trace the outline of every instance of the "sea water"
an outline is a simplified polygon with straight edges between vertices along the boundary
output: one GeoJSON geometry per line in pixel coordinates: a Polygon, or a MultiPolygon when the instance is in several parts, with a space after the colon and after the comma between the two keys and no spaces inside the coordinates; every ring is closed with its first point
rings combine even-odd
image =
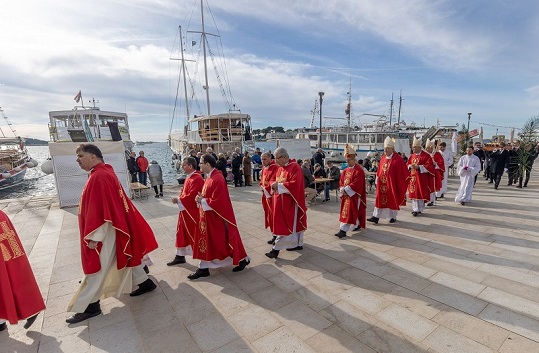
{"type": "MultiPolygon", "coordinates": [[[[40,165],[50,157],[48,146],[27,146],[28,151],[30,156],[40,164],[34,168],[28,168],[24,180],[16,185],[6,189],[0,190],[0,199],[8,199],[32,196],[45,196],[54,195],[57,193],[53,174],[48,175],[42,172],[40,165]]],[[[138,157],[139,151],[145,151],[145,156],[150,163],[153,159],[161,166],[163,173],[163,179],[166,184],[177,184],[177,174],[176,169],[172,162],[172,152],[166,143],[152,143],[134,147],[138,157]]],[[[75,151],[72,158],[76,159],[75,151]]]]}

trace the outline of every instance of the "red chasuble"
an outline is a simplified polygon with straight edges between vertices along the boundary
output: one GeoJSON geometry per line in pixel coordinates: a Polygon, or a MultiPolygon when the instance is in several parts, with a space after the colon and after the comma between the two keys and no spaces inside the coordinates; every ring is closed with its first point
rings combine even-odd
{"type": "Polygon", "coordinates": [[[441,152],[442,151],[438,151],[433,154],[433,159],[438,168],[435,169],[435,179],[434,190],[436,191],[440,191],[442,186],[442,182],[444,178],[445,164],[444,158],[441,152]]]}
{"type": "MultiPolygon", "coordinates": [[[[262,167],[260,186],[262,189],[266,190],[267,193],[271,195],[272,191],[271,186],[276,179],[276,175],[279,168],[275,163],[273,159],[267,167],[262,167]]],[[[266,230],[269,226],[271,232],[273,233],[273,197],[267,198],[264,192],[262,192],[262,199],[261,201],[263,208],[265,216],[265,226],[266,230]]]]}
{"type": "Polygon", "coordinates": [[[394,152],[391,158],[387,158],[385,154],[381,157],[377,174],[377,182],[375,203],[375,207],[382,209],[387,208],[393,210],[399,210],[401,206],[406,206],[407,179],[409,175],[406,164],[401,156],[394,152]]]}
{"type": "Polygon", "coordinates": [[[177,227],[176,240],[175,246],[178,248],[183,248],[190,245],[193,246],[196,231],[199,220],[199,215],[198,206],[195,200],[196,196],[201,193],[204,185],[204,180],[201,175],[200,171],[195,171],[186,179],[180,194],[178,198],[186,209],[179,212],[177,227]]]}
{"type": "Polygon", "coordinates": [[[205,198],[208,205],[213,209],[205,212],[200,205],[199,210],[200,219],[198,229],[195,235],[195,240],[193,248],[193,258],[206,261],[219,260],[223,260],[228,257],[232,257],[234,266],[237,266],[241,260],[248,256],[242,242],[237,226],[233,209],[225,179],[222,174],[217,169],[213,169],[210,175],[205,181],[201,195],[205,198]]]}
{"type": "Polygon", "coordinates": [[[280,236],[288,236],[293,233],[293,229],[295,217],[296,207],[297,205],[297,213],[296,232],[301,232],[307,230],[307,222],[305,198],[304,177],[300,166],[294,159],[290,159],[288,163],[283,167],[279,167],[277,171],[276,181],[286,187],[289,193],[278,194],[274,194],[273,199],[273,234],[280,236]]]}
{"type": "Polygon", "coordinates": [[[23,247],[12,223],[5,213],[0,210],[0,251],[2,258],[0,261],[0,318],[7,320],[12,324],[17,324],[18,321],[26,319],[36,314],[45,309],[45,305],[27,257],[23,247]]]}
{"type": "Polygon", "coordinates": [[[420,173],[420,170],[410,169],[410,173],[408,185],[408,194],[410,199],[429,201],[430,200],[429,177],[435,174],[434,164],[431,156],[426,151],[421,151],[421,154],[411,154],[408,160],[408,167],[414,164],[419,166],[423,165],[428,172],[426,173],[420,173]]]}
{"type": "Polygon", "coordinates": [[[347,193],[343,191],[343,195],[341,197],[341,204],[339,221],[348,224],[356,224],[356,222],[359,218],[359,224],[361,228],[365,229],[366,223],[366,195],[365,174],[362,166],[357,164],[352,167],[348,167],[341,173],[340,182],[340,187],[350,186],[355,193],[351,198],[347,193]]]}
{"type": "Polygon", "coordinates": [[[81,252],[83,272],[88,275],[99,272],[101,268],[99,254],[102,246],[100,242],[95,250],[87,248],[88,241],[86,237],[108,221],[116,231],[116,246],[117,268],[134,267],[140,265],[143,256],[158,248],[153,231],[126,194],[111,166],[102,162],[93,168],[83,190],[79,206],[78,218],[81,241],[81,252]]]}

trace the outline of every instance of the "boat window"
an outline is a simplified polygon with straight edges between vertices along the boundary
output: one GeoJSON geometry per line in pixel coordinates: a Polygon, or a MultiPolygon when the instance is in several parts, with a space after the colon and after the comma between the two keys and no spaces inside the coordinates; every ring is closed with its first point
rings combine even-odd
{"type": "Polygon", "coordinates": [[[385,139],[384,135],[382,134],[377,134],[377,141],[375,142],[379,143],[383,143],[385,139]]]}
{"type": "Polygon", "coordinates": [[[369,138],[370,134],[359,134],[358,137],[358,141],[356,142],[361,143],[369,143],[369,138]]]}
{"type": "Polygon", "coordinates": [[[339,134],[338,137],[338,142],[341,143],[345,143],[347,142],[346,140],[346,136],[347,138],[346,134],[339,134]]]}
{"type": "Polygon", "coordinates": [[[356,143],[358,142],[358,138],[357,134],[349,134],[348,139],[349,141],[347,142],[352,143],[356,143]]]}

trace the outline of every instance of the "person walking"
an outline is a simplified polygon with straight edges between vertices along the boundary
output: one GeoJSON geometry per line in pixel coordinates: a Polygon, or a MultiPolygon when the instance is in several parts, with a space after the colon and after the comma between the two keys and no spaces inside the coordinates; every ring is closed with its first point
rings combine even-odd
{"type": "Polygon", "coordinates": [[[194,198],[198,205],[200,219],[195,236],[193,250],[193,259],[201,260],[197,271],[187,276],[191,280],[210,276],[210,268],[216,268],[234,265],[233,272],[243,271],[250,261],[243,244],[237,225],[227,186],[222,174],[216,168],[216,162],[212,155],[206,154],[201,157],[200,169],[206,177],[202,191],[194,198]]]}
{"type": "Polygon", "coordinates": [[[489,183],[494,183],[494,189],[498,189],[502,177],[507,164],[509,160],[509,151],[507,150],[505,142],[501,141],[498,148],[494,149],[491,154],[491,178],[489,183]]]}
{"type": "Polygon", "coordinates": [[[153,188],[155,192],[155,196],[156,198],[163,197],[163,183],[164,185],[162,169],[157,162],[158,161],[153,160],[152,161],[149,166],[148,171],[148,176],[150,183],[153,188]],[[159,191],[158,189],[159,186],[159,191]]]}
{"type": "Polygon", "coordinates": [[[478,156],[474,152],[474,146],[470,144],[467,148],[466,155],[463,155],[459,160],[457,167],[457,172],[460,178],[460,185],[455,197],[455,202],[460,202],[462,206],[471,201],[473,189],[475,184],[475,178],[481,169],[481,161],[478,156]]]}
{"type": "Polygon", "coordinates": [[[303,250],[303,241],[304,233],[307,228],[307,220],[305,200],[305,193],[303,173],[299,164],[295,160],[290,158],[285,148],[279,147],[274,151],[275,161],[279,168],[277,172],[276,178],[272,185],[273,195],[273,234],[277,236],[271,251],[265,254],[267,257],[275,259],[278,257],[280,251],[284,249],[291,251],[303,250]]]}
{"type": "Polygon", "coordinates": [[[45,309],[45,304],[28,259],[17,232],[10,219],[4,212],[0,210],[0,247],[1,251],[0,262],[0,331],[6,330],[7,326],[6,321],[15,326],[20,320],[27,320],[23,328],[28,329],[34,323],[39,313],[45,309]]]}
{"type": "Polygon", "coordinates": [[[408,181],[408,195],[412,202],[412,215],[415,217],[422,213],[425,208],[425,202],[430,200],[429,182],[429,178],[434,176],[435,172],[435,169],[432,157],[426,152],[422,150],[421,141],[414,136],[412,148],[413,152],[408,159],[407,167],[410,171],[410,175],[408,181]]]}
{"type": "Polygon", "coordinates": [[[396,223],[398,212],[401,206],[406,206],[406,201],[407,181],[409,174],[405,163],[401,156],[395,153],[394,142],[388,135],[384,142],[384,155],[382,155],[376,177],[377,188],[376,186],[375,204],[373,216],[366,220],[377,224],[380,219],[389,219],[389,223],[396,223]]]}
{"type": "Polygon", "coordinates": [[[267,230],[269,228],[272,234],[272,239],[267,242],[269,244],[273,244],[276,239],[273,229],[273,194],[272,185],[276,179],[276,173],[279,168],[271,157],[270,153],[263,153],[261,157],[262,167],[262,171],[260,183],[260,188],[262,192],[262,199],[261,201],[264,212],[264,225],[267,230]]]}
{"type": "Polygon", "coordinates": [[[195,235],[199,221],[199,215],[198,206],[195,199],[202,191],[204,183],[201,173],[196,170],[197,163],[193,157],[186,157],[182,163],[182,167],[186,174],[186,178],[179,196],[171,199],[173,204],[177,204],[179,211],[177,226],[175,247],[176,245],[176,253],[175,257],[172,261],[167,263],[167,266],[172,266],[186,262],[185,256],[193,254],[193,247],[195,235]]]}
{"type": "Polygon", "coordinates": [[[68,306],[68,310],[76,313],[65,321],[69,324],[74,324],[101,314],[100,299],[130,292],[130,296],[138,296],[156,289],[156,285],[147,275],[142,266],[143,257],[158,247],[153,231],[126,194],[112,167],[104,162],[101,150],[95,144],[85,143],[76,148],[77,162],[81,168],[90,174],[83,189],[79,205],[78,218],[79,222],[82,268],[85,275],[78,289],[68,306]],[[136,290],[132,291],[132,285],[139,285],[136,290]]]}
{"type": "Polygon", "coordinates": [[[136,158],[136,162],[139,170],[138,173],[139,182],[144,185],[147,185],[147,171],[149,164],[148,160],[147,159],[144,155],[144,154],[143,150],[139,152],[139,157],[136,158]]]}
{"type": "Polygon", "coordinates": [[[349,230],[357,231],[366,226],[366,194],[365,173],[363,167],[357,163],[356,158],[357,155],[354,149],[348,144],[345,147],[345,156],[348,167],[342,173],[340,178],[339,191],[341,198],[341,204],[339,218],[340,224],[339,231],[334,235],[340,238],[345,238],[349,230]]]}

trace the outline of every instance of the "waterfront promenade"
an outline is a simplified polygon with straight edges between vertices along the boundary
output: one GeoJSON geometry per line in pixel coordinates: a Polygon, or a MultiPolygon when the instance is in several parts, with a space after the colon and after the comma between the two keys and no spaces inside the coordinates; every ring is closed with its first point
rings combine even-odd
{"type": "MultiPolygon", "coordinates": [[[[150,255],[156,264],[150,268],[150,276],[158,285],[157,290],[139,297],[122,296],[101,301],[103,315],[75,325],[66,325],[66,309],[82,275],[79,256],[77,208],[60,209],[54,196],[0,200],[0,208],[10,216],[20,235],[47,305],[28,332],[18,325],[0,333],[0,352],[62,352],[186,352],[244,353],[251,352],[315,352],[506,353],[539,352],[539,181],[536,172],[528,188],[505,187],[506,175],[499,190],[495,190],[480,175],[471,204],[465,206],[452,202],[459,178],[451,177],[447,197],[418,217],[412,217],[410,204],[401,212],[397,224],[381,222],[341,240],[332,235],[338,230],[338,206],[333,192],[331,202],[316,204],[309,209],[304,251],[282,252],[277,260],[267,259],[269,233],[264,228],[258,187],[229,188],[239,228],[252,262],[243,272],[233,273],[230,269],[212,270],[209,277],[190,282],[186,276],[197,268],[192,258],[183,266],[167,267],[165,263],[173,259],[177,209],[169,200],[179,192],[179,186],[166,186],[164,199],[135,200],[135,205],[152,226],[161,247],[150,255]]],[[[368,216],[372,213],[374,195],[368,195],[368,216]]]]}

